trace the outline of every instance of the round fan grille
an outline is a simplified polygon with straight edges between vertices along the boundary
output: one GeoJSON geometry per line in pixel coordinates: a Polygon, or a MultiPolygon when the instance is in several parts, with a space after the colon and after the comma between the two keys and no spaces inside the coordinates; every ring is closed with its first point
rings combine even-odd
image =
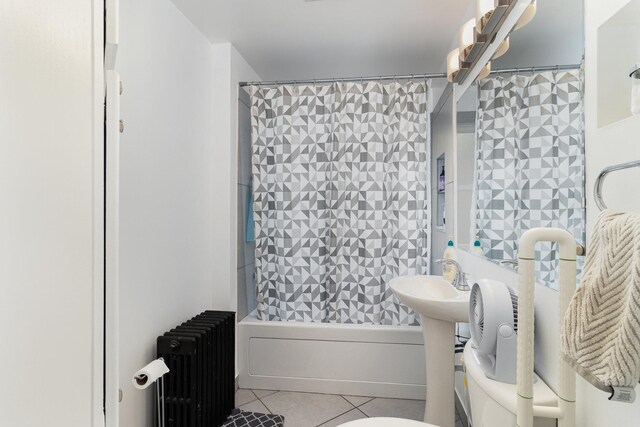
{"type": "Polygon", "coordinates": [[[472,338],[478,343],[482,341],[483,334],[484,330],[484,308],[483,303],[482,294],[479,287],[475,286],[472,288],[472,292],[470,296],[470,300],[472,305],[472,310],[473,316],[472,320],[471,327],[472,338]]]}
{"type": "Polygon", "coordinates": [[[510,287],[507,287],[509,291],[511,299],[512,304],[513,316],[514,330],[517,334],[518,326],[518,299],[517,295],[514,290],[510,287]]]}
{"type": "Polygon", "coordinates": [[[517,333],[518,299],[515,291],[503,282],[485,279],[481,279],[474,283],[469,296],[469,317],[472,349],[480,355],[485,362],[480,364],[486,376],[490,379],[516,385],[517,345],[517,333]]]}
{"type": "Polygon", "coordinates": [[[469,309],[469,317],[471,337],[475,346],[485,354],[494,354],[497,341],[498,328],[504,324],[511,325],[517,333],[517,295],[513,289],[501,282],[493,282],[482,280],[474,284],[471,290],[469,309]]]}

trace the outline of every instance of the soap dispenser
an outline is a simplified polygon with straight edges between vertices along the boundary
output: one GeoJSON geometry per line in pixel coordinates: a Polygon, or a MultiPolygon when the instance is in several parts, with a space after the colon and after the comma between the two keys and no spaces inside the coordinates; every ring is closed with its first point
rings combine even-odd
{"type": "Polygon", "coordinates": [[[484,256],[483,250],[482,250],[480,241],[477,238],[474,242],[473,247],[472,247],[470,252],[474,255],[481,257],[485,257],[484,256]]]}
{"type": "MultiPolygon", "coordinates": [[[[443,278],[448,281],[453,281],[455,277],[457,272],[457,268],[453,265],[448,263],[443,263],[443,278]]],[[[446,250],[444,251],[443,258],[446,259],[452,259],[457,261],[457,252],[454,245],[453,238],[452,236],[448,242],[446,250]]]]}

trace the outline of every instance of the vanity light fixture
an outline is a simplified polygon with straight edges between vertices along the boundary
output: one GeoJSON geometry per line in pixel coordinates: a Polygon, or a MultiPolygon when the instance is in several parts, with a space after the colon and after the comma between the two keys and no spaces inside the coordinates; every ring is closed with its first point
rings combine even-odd
{"type": "Polygon", "coordinates": [[[494,33],[498,24],[502,19],[504,15],[515,0],[476,0],[476,25],[478,33],[482,35],[486,35],[494,33]]]}
{"type": "Polygon", "coordinates": [[[487,63],[480,72],[477,78],[477,80],[479,80],[483,79],[489,75],[491,71],[491,62],[487,62],[487,63]]]}
{"type": "Polygon", "coordinates": [[[504,55],[508,50],[510,46],[510,38],[506,37],[504,41],[503,41],[498,49],[494,54],[492,58],[493,59],[499,58],[500,57],[504,55]]]}
{"type": "Polygon", "coordinates": [[[526,25],[535,17],[537,10],[537,0],[533,0],[527,8],[514,27],[514,30],[518,30],[526,25]]]}
{"type": "Polygon", "coordinates": [[[460,71],[460,52],[458,48],[456,48],[449,53],[447,57],[447,78],[449,82],[454,82],[456,79],[460,71]]]}
{"type": "MultiPolygon", "coordinates": [[[[475,69],[478,60],[495,40],[499,31],[516,5],[522,2],[526,8],[525,12],[518,20],[518,29],[532,20],[537,10],[537,0],[476,0],[476,17],[464,23],[459,31],[458,64],[454,60],[454,51],[447,56],[448,76],[449,81],[461,84],[466,80],[470,70],[475,69]]],[[[500,44],[494,53],[492,59],[502,56],[509,50],[510,44],[508,35],[500,44]]],[[[486,77],[490,71],[491,64],[487,64],[478,75],[479,79],[486,77]]]]}
{"type": "Polygon", "coordinates": [[[483,49],[483,45],[489,41],[489,36],[479,34],[476,30],[476,20],[473,18],[464,23],[459,32],[459,43],[460,61],[470,63],[475,60],[483,49]]]}
{"type": "Polygon", "coordinates": [[[468,50],[471,49],[474,43],[475,23],[475,19],[471,19],[463,24],[459,31],[459,46],[460,58],[464,60],[468,54],[468,50]]]}

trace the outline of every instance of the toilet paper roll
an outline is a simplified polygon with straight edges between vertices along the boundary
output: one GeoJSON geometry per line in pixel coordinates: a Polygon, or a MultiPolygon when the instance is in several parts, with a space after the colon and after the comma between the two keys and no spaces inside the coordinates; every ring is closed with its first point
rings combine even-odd
{"type": "Polygon", "coordinates": [[[165,374],[169,372],[169,369],[162,358],[160,358],[153,361],[135,373],[133,377],[133,384],[135,388],[142,390],[147,388],[165,374]]]}

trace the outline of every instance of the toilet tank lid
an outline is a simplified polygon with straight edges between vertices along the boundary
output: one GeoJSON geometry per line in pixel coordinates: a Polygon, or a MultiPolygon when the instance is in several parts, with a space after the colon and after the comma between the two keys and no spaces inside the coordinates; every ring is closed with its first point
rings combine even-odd
{"type": "Polygon", "coordinates": [[[356,420],[339,425],[338,427],[438,427],[434,425],[412,420],[406,419],[382,417],[378,417],[374,418],[371,418],[356,420]]]}
{"type": "MultiPolygon", "coordinates": [[[[517,385],[499,382],[488,378],[482,370],[478,361],[478,352],[472,345],[470,340],[466,345],[464,351],[464,361],[467,374],[488,396],[510,412],[515,414],[517,406],[517,385]]],[[[558,406],[558,400],[556,395],[543,380],[534,373],[534,405],[545,406],[558,406]]]]}

